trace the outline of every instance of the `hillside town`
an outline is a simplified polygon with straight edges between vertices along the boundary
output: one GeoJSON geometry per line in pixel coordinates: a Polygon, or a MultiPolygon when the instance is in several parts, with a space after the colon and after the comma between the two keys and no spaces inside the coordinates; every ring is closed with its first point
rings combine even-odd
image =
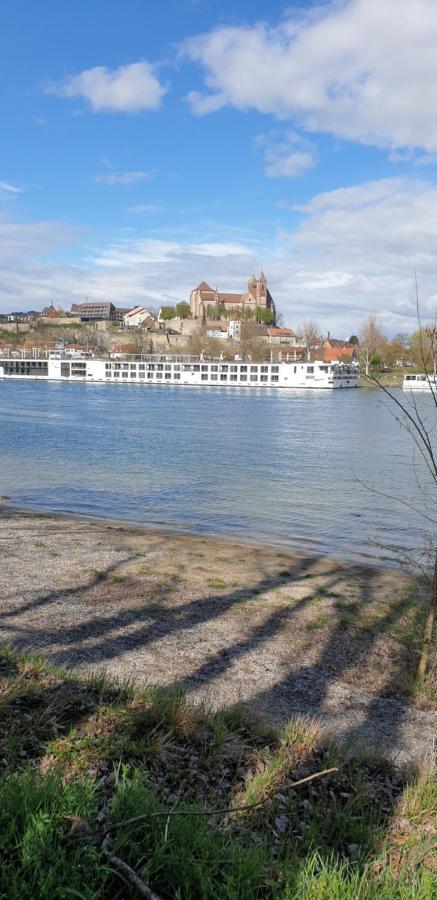
{"type": "Polygon", "coordinates": [[[104,354],[115,357],[120,354],[166,353],[170,355],[184,353],[231,359],[237,356],[260,362],[269,360],[282,362],[319,360],[328,363],[345,363],[357,365],[364,356],[364,366],[406,367],[415,365],[414,336],[400,335],[388,342],[377,328],[375,320],[370,316],[358,335],[332,337],[329,331],[324,333],[315,321],[306,321],[294,327],[286,326],[269,289],[263,270],[258,277],[252,275],[241,293],[222,292],[203,281],[193,288],[187,300],[157,308],[150,304],[118,307],[112,301],[88,300],[73,303],[67,311],[51,302],[40,311],[14,311],[0,315],[0,350],[13,356],[29,349],[62,350],[73,356],[104,354]]]}

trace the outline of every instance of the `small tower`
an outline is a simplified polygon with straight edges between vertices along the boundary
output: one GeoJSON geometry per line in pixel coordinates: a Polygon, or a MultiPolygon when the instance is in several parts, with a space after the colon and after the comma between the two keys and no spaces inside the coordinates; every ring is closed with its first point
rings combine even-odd
{"type": "Polygon", "coordinates": [[[261,270],[259,277],[256,281],[256,301],[258,306],[266,307],[267,303],[267,284],[265,276],[263,271],[261,270]]]}
{"type": "Polygon", "coordinates": [[[256,296],[257,280],[254,274],[249,278],[248,283],[248,293],[252,295],[255,299],[256,296]]]}

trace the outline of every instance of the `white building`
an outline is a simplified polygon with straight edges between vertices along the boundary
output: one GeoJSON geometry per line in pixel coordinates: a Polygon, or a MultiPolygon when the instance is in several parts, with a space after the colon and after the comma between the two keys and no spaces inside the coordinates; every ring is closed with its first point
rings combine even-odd
{"type": "Polygon", "coordinates": [[[151,327],[155,320],[151,313],[147,309],[142,306],[137,306],[127,312],[123,317],[123,323],[126,328],[135,328],[146,324],[146,326],[151,327]],[[148,321],[148,320],[150,320],[150,326],[148,321]]]}

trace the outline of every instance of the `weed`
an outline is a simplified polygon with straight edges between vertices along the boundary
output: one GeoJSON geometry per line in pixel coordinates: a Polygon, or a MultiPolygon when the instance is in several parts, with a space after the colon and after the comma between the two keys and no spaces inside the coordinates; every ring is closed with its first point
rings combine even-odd
{"type": "Polygon", "coordinates": [[[222,579],[215,577],[211,578],[210,577],[207,581],[208,586],[214,589],[218,589],[218,590],[226,588],[226,584],[222,579]]]}

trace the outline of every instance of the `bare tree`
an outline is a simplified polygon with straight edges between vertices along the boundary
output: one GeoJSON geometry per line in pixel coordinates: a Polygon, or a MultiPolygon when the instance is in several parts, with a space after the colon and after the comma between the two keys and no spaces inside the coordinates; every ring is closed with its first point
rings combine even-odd
{"type": "MultiPolygon", "coordinates": [[[[435,354],[424,340],[420,341],[421,350],[421,364],[429,386],[431,401],[429,408],[424,409],[411,391],[408,399],[401,398],[383,384],[377,375],[366,373],[369,380],[383,392],[388,401],[388,409],[395,419],[408,433],[413,443],[413,466],[414,478],[420,489],[423,501],[419,508],[398,497],[390,497],[418,513],[432,530],[431,534],[426,541],[425,553],[418,555],[409,554],[406,558],[409,565],[419,570],[428,588],[428,605],[422,643],[421,653],[416,673],[416,679],[420,682],[425,678],[432,644],[437,607],[437,515],[435,511],[437,507],[437,450],[435,446],[434,435],[437,418],[437,393],[433,371],[435,364],[435,354]],[[417,455],[422,462],[423,478],[419,472],[416,463],[417,455]]],[[[416,278],[416,298],[419,333],[429,337],[433,349],[435,340],[435,326],[422,327],[420,315],[418,286],[416,278]]]]}
{"type": "Polygon", "coordinates": [[[311,351],[315,344],[316,339],[320,337],[320,332],[321,330],[319,324],[313,320],[307,320],[299,327],[299,331],[305,341],[306,351],[306,358],[309,362],[311,358],[311,351]]]}
{"type": "Polygon", "coordinates": [[[372,357],[377,351],[383,339],[383,337],[376,324],[376,320],[374,316],[369,316],[362,326],[360,334],[360,339],[359,343],[362,357],[365,367],[365,373],[368,377],[372,357]]]}
{"type": "Polygon", "coordinates": [[[132,330],[130,336],[131,342],[133,345],[137,354],[142,354],[148,352],[150,344],[150,337],[147,333],[145,329],[139,327],[132,330]]]}

